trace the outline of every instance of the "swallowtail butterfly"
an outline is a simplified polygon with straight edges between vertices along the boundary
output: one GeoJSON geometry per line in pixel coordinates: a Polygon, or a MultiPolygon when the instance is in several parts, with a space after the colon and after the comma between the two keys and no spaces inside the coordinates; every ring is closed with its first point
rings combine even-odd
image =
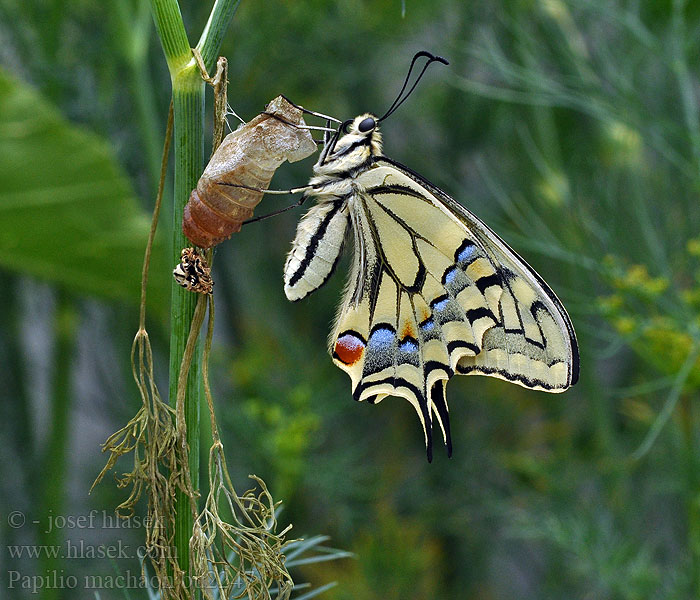
{"type": "Polygon", "coordinates": [[[493,376],[536,390],[560,393],[578,381],[579,357],[574,329],[565,308],[544,280],[482,221],[416,172],[383,155],[379,124],[407,98],[431,61],[448,62],[423,51],[413,58],[429,58],[418,78],[402,99],[411,71],[395,102],[381,119],[368,112],[346,122],[325,136],[323,149],[303,199],[312,198],[317,202],[301,220],[284,268],[284,287],[287,298],[297,302],[324,284],[335,268],[349,230],[354,252],[350,277],[330,339],[330,350],[334,363],[350,375],[354,399],[375,404],[387,396],[404,397],[415,407],[423,427],[429,461],[432,457],[432,418],[437,418],[449,455],[452,450],[448,409],[445,392],[446,383],[454,374],[493,376]]]}

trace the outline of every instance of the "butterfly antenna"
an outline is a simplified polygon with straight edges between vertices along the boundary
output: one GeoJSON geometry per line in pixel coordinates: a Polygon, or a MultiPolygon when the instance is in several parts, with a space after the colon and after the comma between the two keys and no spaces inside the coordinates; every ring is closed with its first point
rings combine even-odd
{"type": "Polygon", "coordinates": [[[419,51],[414,56],[411,62],[408,72],[401,89],[395,100],[383,116],[377,120],[378,122],[385,119],[398,109],[401,104],[409,97],[421,79],[430,64],[434,62],[439,62],[446,65],[450,64],[445,58],[438,56],[426,51],[419,51]],[[422,57],[426,57],[428,60],[420,72],[415,81],[408,91],[403,95],[410,80],[413,68],[417,60],[422,57]]]}

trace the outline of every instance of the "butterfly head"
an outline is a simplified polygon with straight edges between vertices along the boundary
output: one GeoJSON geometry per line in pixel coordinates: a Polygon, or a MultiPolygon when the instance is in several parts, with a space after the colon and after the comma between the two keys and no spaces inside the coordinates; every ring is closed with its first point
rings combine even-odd
{"type": "Polygon", "coordinates": [[[376,117],[369,113],[365,113],[345,122],[340,127],[340,129],[343,134],[350,134],[358,136],[367,136],[372,134],[376,129],[378,125],[376,117]]]}
{"type": "Polygon", "coordinates": [[[382,152],[381,134],[379,130],[377,117],[369,113],[364,113],[350,120],[343,122],[337,130],[325,140],[325,146],[316,167],[317,173],[326,171],[332,163],[333,169],[343,171],[364,164],[374,156],[380,156],[382,152]]]}
{"type": "Polygon", "coordinates": [[[346,148],[350,146],[366,146],[369,150],[371,155],[381,155],[381,134],[379,131],[379,121],[376,116],[369,113],[365,113],[343,123],[340,127],[340,132],[341,136],[336,144],[334,151],[336,154],[342,147],[346,148]]]}

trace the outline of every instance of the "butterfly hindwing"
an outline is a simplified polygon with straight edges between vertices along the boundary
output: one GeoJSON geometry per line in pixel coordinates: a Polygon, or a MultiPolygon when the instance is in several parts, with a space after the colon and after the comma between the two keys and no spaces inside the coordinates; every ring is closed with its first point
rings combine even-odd
{"type": "MultiPolygon", "coordinates": [[[[456,372],[463,374],[481,374],[494,376],[531,388],[554,392],[563,391],[578,381],[579,361],[577,343],[573,327],[564,307],[551,289],[533,269],[508,246],[502,239],[475,216],[440,190],[406,167],[382,157],[377,162],[397,170],[404,177],[414,182],[424,190],[427,197],[440,204],[456,218],[476,240],[494,269],[498,271],[499,285],[485,291],[499,294],[498,324],[489,329],[484,339],[484,350],[477,357],[461,359],[456,372]]],[[[472,262],[467,271],[476,265],[472,262]]]]}
{"type": "Polygon", "coordinates": [[[473,215],[407,169],[383,158],[357,178],[359,191],[348,201],[355,232],[355,255],[353,271],[331,340],[331,350],[336,364],[351,375],[354,399],[377,402],[389,395],[407,398],[419,413],[430,457],[432,415],[436,416],[449,450],[449,421],[444,385],[454,373],[492,375],[532,388],[560,392],[576,381],[577,367],[573,329],[563,308],[546,284],[513,251],[473,215]]]}

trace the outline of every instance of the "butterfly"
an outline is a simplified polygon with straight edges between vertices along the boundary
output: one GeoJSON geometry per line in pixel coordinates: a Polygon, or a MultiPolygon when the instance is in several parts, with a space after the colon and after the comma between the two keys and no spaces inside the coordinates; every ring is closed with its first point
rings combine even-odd
{"type": "MultiPolygon", "coordinates": [[[[403,397],[415,407],[423,429],[428,460],[432,461],[432,423],[437,419],[449,457],[453,453],[445,385],[454,374],[492,376],[533,389],[560,393],[576,383],[579,375],[579,354],[574,328],[564,306],[543,279],[491,229],[459,203],[411,169],[383,155],[379,123],[399,106],[405,86],[388,112],[381,119],[367,112],[347,121],[324,138],[324,145],[303,199],[312,198],[317,202],[301,219],[284,267],[284,289],[288,300],[298,301],[323,285],[334,272],[347,237],[351,237],[354,254],[350,275],[330,338],[330,353],[335,364],[351,376],[353,399],[374,404],[389,396],[403,397]]],[[[445,60],[423,51],[414,57],[429,56],[429,62],[445,60]]]]}

